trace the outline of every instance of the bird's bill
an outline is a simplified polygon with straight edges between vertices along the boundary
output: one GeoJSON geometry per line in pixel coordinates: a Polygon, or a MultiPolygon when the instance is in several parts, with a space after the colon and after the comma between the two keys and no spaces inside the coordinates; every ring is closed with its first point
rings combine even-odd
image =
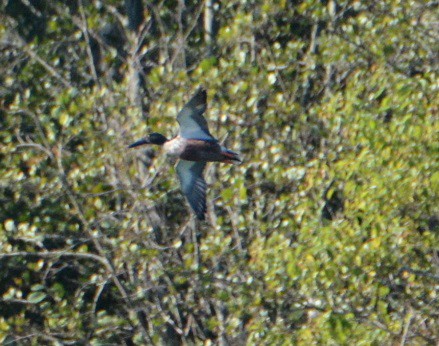
{"type": "Polygon", "coordinates": [[[151,142],[146,139],[141,139],[129,145],[128,148],[132,148],[147,144],[151,144],[149,143],[151,142]]]}

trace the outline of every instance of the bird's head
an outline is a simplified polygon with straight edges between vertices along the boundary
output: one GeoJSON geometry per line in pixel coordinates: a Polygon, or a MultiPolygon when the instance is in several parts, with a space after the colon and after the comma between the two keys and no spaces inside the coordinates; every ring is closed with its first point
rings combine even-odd
{"type": "Polygon", "coordinates": [[[167,141],[166,137],[158,133],[152,133],[148,135],[148,136],[137,141],[128,146],[128,148],[132,148],[135,147],[142,145],[149,144],[162,145],[167,141]]]}

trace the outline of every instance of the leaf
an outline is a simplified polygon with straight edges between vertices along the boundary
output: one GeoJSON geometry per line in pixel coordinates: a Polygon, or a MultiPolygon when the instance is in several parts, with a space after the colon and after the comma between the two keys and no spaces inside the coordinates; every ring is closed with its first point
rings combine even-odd
{"type": "Polygon", "coordinates": [[[27,301],[31,303],[36,304],[40,302],[46,298],[47,294],[43,292],[39,291],[31,293],[27,298],[27,301]]]}
{"type": "Polygon", "coordinates": [[[63,126],[66,127],[70,121],[69,114],[68,116],[67,112],[62,112],[59,119],[59,123],[63,126]]]}

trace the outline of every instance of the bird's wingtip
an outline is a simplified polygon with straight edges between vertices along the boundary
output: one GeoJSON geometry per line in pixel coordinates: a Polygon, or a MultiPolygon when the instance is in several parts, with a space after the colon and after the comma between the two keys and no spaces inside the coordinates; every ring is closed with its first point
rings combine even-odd
{"type": "Polygon", "coordinates": [[[201,213],[203,214],[196,214],[196,218],[200,221],[205,221],[206,217],[205,219],[205,213],[201,213]]]}
{"type": "Polygon", "coordinates": [[[205,99],[207,98],[207,89],[202,85],[200,85],[196,90],[194,96],[197,96],[202,98],[205,99]]]}

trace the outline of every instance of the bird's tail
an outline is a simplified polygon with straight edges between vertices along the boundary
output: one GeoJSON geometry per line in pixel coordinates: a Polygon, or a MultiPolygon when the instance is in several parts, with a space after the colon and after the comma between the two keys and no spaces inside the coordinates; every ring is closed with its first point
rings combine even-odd
{"type": "Polygon", "coordinates": [[[223,162],[233,164],[238,164],[242,162],[241,158],[240,158],[238,153],[232,151],[224,147],[222,148],[223,162]]]}

